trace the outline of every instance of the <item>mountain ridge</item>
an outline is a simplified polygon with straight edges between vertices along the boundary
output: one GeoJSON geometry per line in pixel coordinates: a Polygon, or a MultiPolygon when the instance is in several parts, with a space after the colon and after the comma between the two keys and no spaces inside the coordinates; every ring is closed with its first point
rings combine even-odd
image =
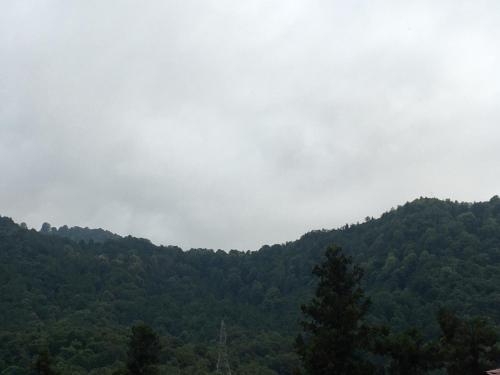
{"type": "Polygon", "coordinates": [[[126,328],[140,320],[152,325],[171,346],[164,355],[165,366],[186,373],[200,367],[206,374],[213,370],[214,360],[213,348],[220,319],[225,318],[233,347],[231,353],[239,373],[289,374],[297,360],[292,351],[293,337],[298,330],[299,306],[311,297],[315,282],[310,270],[321,261],[325,247],[335,242],[365,269],[364,287],[373,301],[370,319],[399,331],[416,325],[430,338],[436,335],[435,311],[441,306],[450,307],[464,316],[485,315],[500,324],[500,199],[496,196],[486,202],[463,203],[427,198],[417,199],[360,224],[347,225],[338,229],[307,232],[296,241],[264,246],[256,252],[224,251],[193,249],[185,251],[175,246],[157,246],[146,240],[132,237],[114,238],[103,242],[77,241],[58,235],[46,235],[20,227],[10,219],[0,217],[0,323],[3,328],[0,332],[0,370],[18,362],[27,365],[36,347],[29,342],[47,342],[56,357],[59,368],[69,373],[107,373],[125,358],[126,328]],[[179,357],[191,359],[180,364],[173,359],[179,357]],[[196,345],[203,349],[201,354],[194,349],[196,345]],[[13,355],[12,347],[22,354],[13,355]]]}

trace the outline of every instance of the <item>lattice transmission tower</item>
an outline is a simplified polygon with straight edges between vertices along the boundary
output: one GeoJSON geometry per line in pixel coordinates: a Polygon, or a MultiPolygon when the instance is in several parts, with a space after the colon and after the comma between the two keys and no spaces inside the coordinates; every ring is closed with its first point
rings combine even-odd
{"type": "Polygon", "coordinates": [[[221,321],[219,338],[218,355],[216,374],[225,375],[230,375],[232,374],[230,366],[229,361],[227,350],[227,346],[226,341],[227,341],[227,337],[224,320],[221,321]]]}

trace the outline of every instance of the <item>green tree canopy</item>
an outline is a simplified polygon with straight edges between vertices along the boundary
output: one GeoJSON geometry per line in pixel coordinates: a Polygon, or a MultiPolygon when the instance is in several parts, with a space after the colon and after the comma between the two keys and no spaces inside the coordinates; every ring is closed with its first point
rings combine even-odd
{"type": "Polygon", "coordinates": [[[439,352],[438,342],[429,342],[425,341],[421,333],[417,330],[413,328],[400,333],[390,334],[381,340],[380,353],[391,357],[387,371],[387,375],[424,375],[429,373],[429,371],[442,367],[439,352]]]}
{"type": "Polygon", "coordinates": [[[469,319],[461,319],[448,310],[444,309],[439,311],[438,319],[442,331],[441,342],[441,346],[446,368],[449,375],[483,375],[485,371],[498,365],[500,361],[500,348],[498,345],[498,337],[494,328],[487,319],[477,317],[469,319]]]}

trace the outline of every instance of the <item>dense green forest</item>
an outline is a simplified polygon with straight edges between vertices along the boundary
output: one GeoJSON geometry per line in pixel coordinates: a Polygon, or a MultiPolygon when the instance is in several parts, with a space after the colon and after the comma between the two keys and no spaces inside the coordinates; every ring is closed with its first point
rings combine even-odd
{"type": "Polygon", "coordinates": [[[125,365],[130,326],[143,321],[160,334],[162,374],[209,374],[215,371],[218,329],[221,319],[225,318],[228,334],[228,347],[231,364],[238,374],[290,374],[300,364],[292,343],[299,331],[300,306],[311,298],[317,282],[311,272],[314,266],[322,261],[326,247],[333,243],[341,246],[365,271],[363,287],[373,303],[367,318],[374,324],[385,324],[396,332],[416,326],[427,338],[436,337],[439,331],[436,314],[444,306],[462,317],[485,316],[500,324],[500,199],[494,196],[490,201],[473,204],[422,198],[393,209],[376,219],[368,218],[362,223],[331,230],[313,231],[292,242],[263,247],[257,252],[217,251],[202,249],[183,250],[177,247],[156,246],[147,240],[130,237],[123,238],[101,230],[44,227],[44,231],[29,230],[7,218],[0,218],[0,374],[27,374],[37,354],[45,348],[51,353],[56,368],[63,374],[109,374],[125,365]]]}

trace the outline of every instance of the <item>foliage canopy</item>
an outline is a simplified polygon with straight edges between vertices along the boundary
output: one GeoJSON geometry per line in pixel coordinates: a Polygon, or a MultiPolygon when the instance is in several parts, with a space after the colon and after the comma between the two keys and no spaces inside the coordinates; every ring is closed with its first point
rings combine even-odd
{"type": "Polygon", "coordinates": [[[300,305],[313,297],[318,280],[310,272],[323,259],[324,249],[335,242],[366,271],[361,285],[373,303],[365,318],[377,325],[387,325],[395,332],[402,332],[413,327],[419,328],[425,339],[439,337],[440,329],[434,315],[443,306],[448,306],[461,317],[489,316],[494,324],[500,324],[500,198],[494,197],[490,201],[471,204],[422,198],[385,213],[379,218],[333,230],[313,231],[292,242],[264,247],[255,252],[228,252],[199,249],[185,251],[173,246],[156,246],[147,240],[128,237],[92,241],[92,233],[79,231],[80,241],[65,237],[65,230],[47,235],[18,225],[8,218],[0,218],[0,372],[9,369],[28,369],[41,348],[47,346],[54,359],[55,369],[64,374],[108,374],[126,365],[129,327],[141,320],[155,329],[164,345],[160,352],[160,371],[187,374],[214,372],[216,360],[215,346],[220,319],[224,316],[228,327],[229,355],[238,374],[290,374],[300,363],[293,351],[293,342],[300,329],[300,305]]]}

